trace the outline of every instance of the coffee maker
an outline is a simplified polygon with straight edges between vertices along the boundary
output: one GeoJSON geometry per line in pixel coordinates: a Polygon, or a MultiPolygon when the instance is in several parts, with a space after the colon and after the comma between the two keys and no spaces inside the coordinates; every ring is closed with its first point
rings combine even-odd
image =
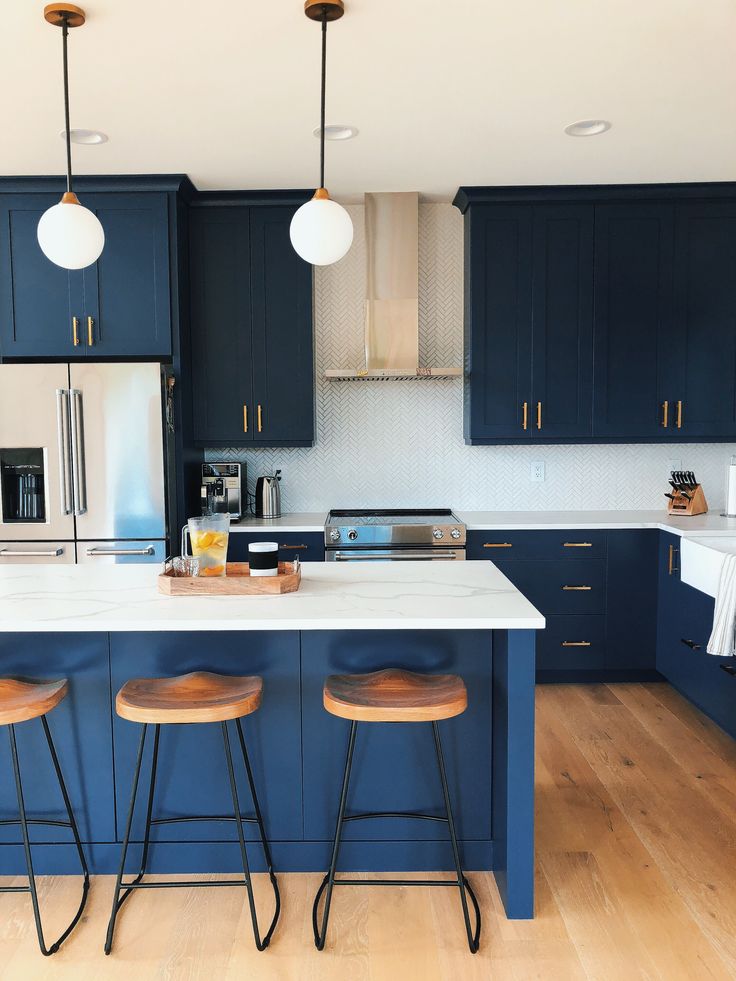
{"type": "Polygon", "coordinates": [[[245,493],[246,465],[240,463],[218,462],[202,463],[201,502],[202,514],[229,514],[232,522],[242,519],[245,509],[245,493]]]}

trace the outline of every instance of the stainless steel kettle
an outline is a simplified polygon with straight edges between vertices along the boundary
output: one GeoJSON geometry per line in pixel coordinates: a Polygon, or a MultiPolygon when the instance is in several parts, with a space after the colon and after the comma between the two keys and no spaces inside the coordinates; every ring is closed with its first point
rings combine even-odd
{"type": "Polygon", "coordinates": [[[279,484],[281,471],[277,469],[273,475],[265,475],[258,478],[256,483],[255,500],[255,513],[257,517],[270,518],[281,518],[280,488],[279,484]]]}

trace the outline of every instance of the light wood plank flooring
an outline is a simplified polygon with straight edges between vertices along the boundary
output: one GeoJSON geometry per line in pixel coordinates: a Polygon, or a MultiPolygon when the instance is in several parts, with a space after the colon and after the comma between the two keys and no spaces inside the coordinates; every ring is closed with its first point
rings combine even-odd
{"type": "MultiPolygon", "coordinates": [[[[310,910],[319,875],[282,875],[283,916],[271,948],[261,955],[253,949],[241,890],[142,892],[133,897],[121,913],[113,957],[104,958],[102,948],[113,882],[109,877],[95,879],[86,918],[58,955],[46,960],[37,952],[28,896],[0,895],[0,978],[5,979],[221,979],[252,978],[258,981],[406,981],[584,979],[600,981],[736,979],[736,744],[665,684],[550,686],[537,689],[537,917],[533,922],[506,921],[492,876],[483,873],[472,877],[485,915],[481,952],[473,958],[467,951],[454,889],[342,889],[334,902],[327,950],[319,955],[312,945],[310,910]]],[[[41,879],[50,935],[75,906],[78,882],[64,878],[41,879]]],[[[268,885],[259,877],[259,899],[270,910],[268,885]]]]}

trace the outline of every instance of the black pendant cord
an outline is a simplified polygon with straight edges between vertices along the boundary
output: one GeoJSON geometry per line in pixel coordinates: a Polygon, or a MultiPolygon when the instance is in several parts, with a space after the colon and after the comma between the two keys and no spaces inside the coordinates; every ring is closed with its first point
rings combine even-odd
{"type": "Polygon", "coordinates": [[[322,43],[321,72],[320,141],[320,182],[319,187],[324,189],[325,183],[325,112],[326,90],[326,51],[327,29],[327,9],[324,5],[322,8],[322,43]]]}
{"type": "Polygon", "coordinates": [[[68,18],[64,16],[62,32],[63,48],[64,102],[66,146],[67,170],[66,186],[69,193],[72,191],[72,173],[71,150],[70,123],[69,93],[68,74],[68,56],[67,52],[68,36],[68,18]]]}

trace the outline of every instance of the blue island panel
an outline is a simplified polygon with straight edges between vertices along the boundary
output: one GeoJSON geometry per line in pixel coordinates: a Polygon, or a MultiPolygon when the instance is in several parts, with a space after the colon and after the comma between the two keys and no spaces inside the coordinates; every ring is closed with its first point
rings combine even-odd
{"type": "MultiPolygon", "coordinates": [[[[69,694],[47,717],[75,814],[83,842],[101,842],[114,840],[115,823],[112,766],[112,739],[109,676],[108,635],[95,633],[0,633],[0,674],[44,680],[69,679],[69,694]]],[[[26,807],[29,817],[67,820],[66,814],[40,720],[32,720],[15,725],[26,807]]],[[[0,728],[0,820],[18,819],[18,812],[7,727],[0,728]]],[[[36,827],[31,828],[31,842],[72,842],[71,834],[67,829],[36,827]]],[[[10,849],[7,854],[0,847],[0,874],[7,874],[5,862],[11,862],[14,872],[22,857],[20,849],[10,849]]],[[[20,826],[2,826],[0,830],[0,842],[22,842],[20,826]]],[[[55,870],[39,863],[39,871],[55,870]]]]}
{"type": "MultiPolygon", "coordinates": [[[[204,669],[228,675],[260,675],[265,685],[261,709],[241,720],[267,832],[272,841],[302,839],[300,698],[299,681],[299,633],[295,631],[273,632],[228,632],[121,633],[111,635],[111,672],[113,699],[126,680],[137,677],[167,677],[204,669]]],[[[220,723],[162,726],[153,817],[170,817],[191,814],[233,814],[220,723]]],[[[117,840],[122,840],[141,726],[114,716],[117,840]]],[[[209,822],[201,824],[175,824],[152,829],[152,841],[227,841],[233,843],[232,858],[237,863],[237,849],[234,824],[209,822]]],[[[133,828],[133,839],[142,839],[154,728],[150,727],[133,828]]],[[[235,728],[231,723],[230,735],[243,814],[253,814],[235,728]]],[[[186,870],[195,871],[198,861],[191,848],[186,870]]],[[[257,835],[252,826],[247,827],[249,838],[257,835]]],[[[155,846],[151,855],[155,866],[157,855],[155,846]]]]}
{"type": "MultiPolygon", "coordinates": [[[[474,864],[467,867],[491,867],[491,687],[492,635],[490,631],[431,631],[311,631],[302,633],[304,809],[305,839],[326,841],[333,837],[350,723],[327,713],[323,707],[322,690],[325,677],[333,673],[363,673],[391,666],[428,673],[456,673],[464,678],[468,691],[468,709],[462,715],[439,723],[459,838],[467,843],[466,854],[474,864]]],[[[369,723],[359,724],[347,811],[420,811],[443,814],[443,804],[430,723],[369,723]]],[[[391,868],[452,868],[452,858],[445,825],[391,818],[352,823],[345,826],[341,867],[356,870],[375,868],[375,855],[390,856],[391,868]],[[375,847],[375,841],[402,843],[396,849],[375,847]],[[432,841],[438,843],[426,848],[417,843],[432,841]]]]}

